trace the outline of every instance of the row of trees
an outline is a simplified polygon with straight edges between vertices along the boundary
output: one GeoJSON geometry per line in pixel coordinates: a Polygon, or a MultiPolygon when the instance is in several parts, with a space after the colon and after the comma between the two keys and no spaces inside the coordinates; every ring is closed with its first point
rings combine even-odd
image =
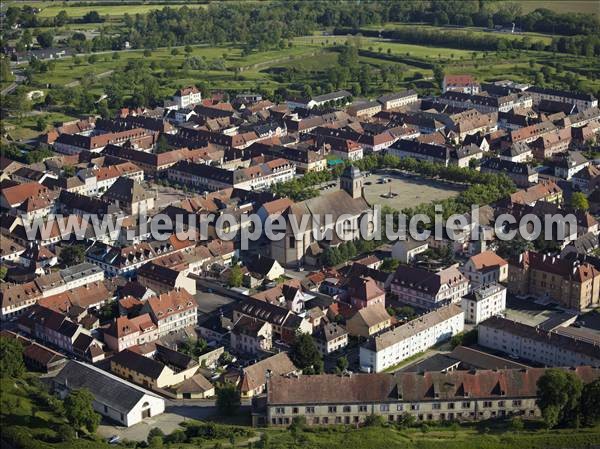
{"type": "Polygon", "coordinates": [[[538,397],[537,404],[540,408],[545,422],[548,428],[559,426],[570,427],[578,427],[582,424],[588,426],[597,424],[600,420],[600,378],[586,385],[574,372],[561,369],[549,369],[538,381],[537,385],[538,389],[537,393],[538,397]]]}

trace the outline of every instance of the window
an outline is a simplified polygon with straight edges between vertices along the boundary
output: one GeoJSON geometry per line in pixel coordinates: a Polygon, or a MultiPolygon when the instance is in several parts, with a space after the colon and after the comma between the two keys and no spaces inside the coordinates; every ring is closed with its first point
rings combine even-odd
{"type": "Polygon", "coordinates": [[[466,409],[469,408],[470,408],[470,402],[468,401],[466,401],[462,403],[462,408],[466,409]]]}
{"type": "Polygon", "coordinates": [[[402,411],[403,409],[403,404],[398,404],[397,407],[397,411],[402,411]]]}
{"type": "Polygon", "coordinates": [[[319,424],[320,422],[320,421],[319,417],[314,417],[313,420],[313,424],[319,424]]]}
{"type": "Polygon", "coordinates": [[[419,410],[419,404],[411,404],[411,410],[419,410]]]}
{"type": "Polygon", "coordinates": [[[522,401],[521,400],[513,400],[512,405],[515,407],[520,407],[522,403],[522,401]]]}
{"type": "Polygon", "coordinates": [[[307,406],[309,407],[305,407],[305,412],[308,414],[314,414],[315,412],[315,408],[312,406],[307,406]]]}
{"type": "Polygon", "coordinates": [[[483,403],[483,407],[486,408],[491,408],[492,406],[492,401],[484,401],[483,403]]]}
{"type": "Polygon", "coordinates": [[[455,408],[455,404],[453,403],[448,403],[447,406],[448,409],[451,410],[455,408]]]}
{"type": "Polygon", "coordinates": [[[433,409],[436,410],[440,410],[441,408],[441,404],[439,403],[434,403],[432,406],[433,409]]]}
{"type": "Polygon", "coordinates": [[[297,407],[293,407],[292,412],[294,414],[298,414],[299,412],[299,408],[297,407]]]}
{"type": "Polygon", "coordinates": [[[329,406],[328,408],[328,412],[331,413],[336,413],[337,411],[337,407],[335,406],[329,406]]]}
{"type": "Polygon", "coordinates": [[[277,414],[284,414],[285,412],[285,408],[283,407],[276,407],[275,412],[277,414]]]}
{"type": "Polygon", "coordinates": [[[389,405],[387,404],[381,404],[380,407],[380,411],[389,411],[389,405]]]}
{"type": "Polygon", "coordinates": [[[328,417],[323,417],[323,424],[328,424],[329,422],[328,417]]]}
{"type": "Polygon", "coordinates": [[[365,405],[359,405],[359,412],[367,412],[367,406],[365,405]]]}
{"type": "Polygon", "coordinates": [[[351,407],[349,406],[344,406],[343,408],[343,412],[348,413],[351,411],[351,407]]]}
{"type": "Polygon", "coordinates": [[[500,408],[504,408],[505,406],[505,401],[498,401],[498,407],[500,408]]]}
{"type": "Polygon", "coordinates": [[[289,248],[295,248],[296,246],[296,241],[294,236],[290,236],[289,239],[289,248]]]}
{"type": "Polygon", "coordinates": [[[339,416],[336,416],[335,421],[336,424],[341,424],[342,420],[343,419],[339,416]]]}

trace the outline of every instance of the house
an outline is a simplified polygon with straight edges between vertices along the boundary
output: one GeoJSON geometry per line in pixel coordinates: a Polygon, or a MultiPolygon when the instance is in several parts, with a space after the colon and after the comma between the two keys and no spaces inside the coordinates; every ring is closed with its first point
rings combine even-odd
{"type": "Polygon", "coordinates": [[[360,309],[380,305],[385,306],[385,291],[380,288],[372,278],[361,276],[363,277],[351,277],[348,287],[347,293],[350,303],[355,309],[360,309]]]}
{"type": "Polygon", "coordinates": [[[450,150],[448,147],[441,145],[422,143],[416,140],[409,140],[401,139],[387,149],[389,154],[402,158],[410,157],[422,161],[427,161],[441,164],[447,166],[450,160],[450,150]]]}
{"type": "Polygon", "coordinates": [[[474,324],[478,324],[492,316],[501,314],[506,308],[506,287],[496,283],[491,283],[476,287],[476,288],[462,298],[461,304],[464,314],[466,323],[474,324]]]}
{"type": "Polygon", "coordinates": [[[407,238],[399,240],[395,243],[392,248],[391,253],[392,258],[396,259],[403,263],[407,264],[412,262],[418,254],[425,252],[429,248],[427,241],[418,241],[411,238],[407,236],[407,238]]]}
{"type": "Polygon", "coordinates": [[[398,300],[418,307],[429,309],[446,306],[452,303],[459,303],[461,298],[468,292],[469,280],[458,270],[457,266],[451,266],[435,272],[427,270],[423,268],[407,266],[399,266],[391,283],[391,292],[397,296],[398,300]]]}
{"type": "Polygon", "coordinates": [[[29,183],[18,184],[7,186],[3,186],[0,193],[0,206],[5,209],[15,209],[30,198],[41,198],[49,195],[49,190],[43,185],[36,182],[27,182],[29,183]]]}
{"type": "Polygon", "coordinates": [[[532,184],[538,182],[538,173],[528,165],[524,163],[510,162],[511,161],[495,158],[485,158],[481,164],[481,173],[504,174],[510,177],[518,187],[528,187],[532,184]]]}
{"type": "MultiPolygon", "coordinates": [[[[537,382],[546,372],[545,368],[522,369],[485,370],[434,372],[405,372],[393,374],[365,374],[339,375],[329,374],[294,377],[271,377],[268,381],[268,392],[265,404],[253,413],[253,425],[278,427],[289,426],[296,417],[304,417],[308,426],[361,426],[373,415],[379,415],[382,420],[390,423],[403,421],[408,413],[417,423],[444,421],[477,421],[516,416],[528,419],[540,419],[541,411],[537,405],[538,393],[537,382]]],[[[585,384],[592,382],[600,376],[599,370],[589,367],[579,367],[570,371],[585,384]]]]}
{"type": "MultiPolygon", "coordinates": [[[[192,295],[196,294],[196,281],[188,276],[188,270],[181,267],[171,267],[162,265],[155,260],[141,266],[137,271],[137,281],[142,285],[152,290],[157,293],[163,293],[178,289],[183,289],[192,295]]],[[[183,258],[183,254],[179,257],[183,258]]]]}
{"type": "Polygon", "coordinates": [[[600,354],[598,350],[598,336],[593,336],[589,339],[582,336],[576,328],[559,326],[554,329],[547,330],[539,326],[532,326],[498,316],[487,319],[478,326],[478,345],[504,353],[516,358],[520,358],[549,367],[573,367],[587,365],[600,367],[600,354]]]}
{"type": "Polygon", "coordinates": [[[326,322],[328,323],[323,323],[314,331],[313,336],[316,344],[321,354],[326,355],[330,354],[348,345],[348,333],[343,326],[334,322],[326,322]]]}
{"type": "Polygon", "coordinates": [[[534,206],[539,201],[543,201],[557,204],[561,204],[563,199],[563,190],[557,185],[555,181],[549,180],[544,180],[528,188],[522,189],[515,192],[510,195],[510,199],[512,203],[523,204],[534,206]]]}
{"type": "Polygon", "coordinates": [[[498,154],[498,157],[503,160],[518,163],[526,163],[530,161],[533,157],[533,151],[531,147],[526,142],[522,141],[517,141],[519,142],[514,142],[509,145],[505,145],[498,154]]]}
{"type": "Polygon", "coordinates": [[[298,333],[312,333],[312,326],[307,318],[300,316],[288,309],[270,303],[265,301],[249,297],[239,301],[234,305],[233,314],[233,323],[237,322],[241,317],[245,316],[267,322],[271,324],[273,329],[273,334],[278,338],[290,344],[298,333]]]}
{"type": "Polygon", "coordinates": [[[0,336],[14,339],[20,342],[23,347],[23,361],[28,369],[44,373],[55,373],[64,367],[67,362],[67,357],[49,348],[16,333],[11,331],[4,330],[0,332],[0,336]]]}
{"type": "Polygon", "coordinates": [[[39,305],[35,305],[18,318],[17,325],[19,330],[44,343],[57,348],[70,354],[92,362],[93,363],[103,359],[105,355],[101,343],[92,337],[90,332],[81,325],[76,323],[65,315],[48,308],[39,305]]]}
{"type": "Polygon", "coordinates": [[[233,350],[239,352],[254,355],[264,351],[270,351],[272,346],[272,327],[270,323],[253,318],[242,316],[235,324],[231,332],[230,345],[233,350]]]}
{"type": "Polygon", "coordinates": [[[102,196],[102,199],[115,203],[119,208],[123,209],[126,213],[135,215],[149,211],[154,208],[154,196],[143,188],[142,185],[130,178],[123,177],[119,177],[108,189],[102,196]]]}
{"type": "Polygon", "coordinates": [[[346,325],[349,335],[363,337],[369,337],[377,334],[387,329],[391,326],[391,317],[387,312],[383,305],[377,305],[375,306],[363,308],[357,311],[352,317],[347,320],[346,325]]]}
{"type": "Polygon", "coordinates": [[[267,378],[286,376],[299,373],[298,369],[293,363],[286,352],[281,352],[277,354],[260,361],[243,369],[241,379],[240,389],[242,398],[250,398],[262,394],[265,390],[267,378]]]}
{"type": "Polygon", "coordinates": [[[588,165],[574,174],[571,179],[572,185],[578,190],[587,194],[593,192],[600,184],[600,168],[594,165],[588,165]]]}
{"type": "Polygon", "coordinates": [[[553,161],[555,176],[565,179],[568,181],[571,180],[574,175],[585,168],[590,165],[590,161],[580,152],[576,152],[574,151],[560,156],[553,161]]]}
{"type": "Polygon", "coordinates": [[[274,259],[260,254],[256,254],[247,261],[246,266],[250,273],[257,274],[261,278],[270,281],[274,281],[283,276],[285,272],[282,266],[274,259]]]}
{"type": "Polygon", "coordinates": [[[58,393],[61,398],[65,398],[70,392],[85,388],[90,391],[94,398],[93,405],[94,410],[103,416],[124,426],[129,427],[141,422],[145,419],[156,416],[164,412],[165,408],[165,401],[160,397],[131,383],[127,382],[112,374],[94,366],[77,361],[71,360],[66,365],[52,380],[53,390],[58,393]]]}
{"type": "Polygon", "coordinates": [[[202,102],[201,93],[199,89],[192,85],[177,90],[173,95],[173,99],[178,109],[192,107],[202,102]]]}
{"type": "Polygon", "coordinates": [[[468,279],[472,284],[481,286],[492,283],[502,283],[507,281],[508,277],[508,262],[499,256],[495,252],[487,250],[472,256],[468,260],[463,266],[461,271],[468,279]]]}
{"type": "Polygon", "coordinates": [[[525,90],[527,94],[532,97],[534,105],[538,105],[543,100],[550,100],[565,103],[574,104],[577,108],[580,111],[598,106],[598,100],[588,93],[562,91],[554,89],[538,87],[539,86],[533,86],[525,90]]]}
{"type": "Polygon", "coordinates": [[[152,320],[149,314],[147,313],[131,318],[124,316],[116,317],[103,332],[104,340],[106,344],[112,351],[119,352],[131,347],[146,343],[153,342],[158,339],[158,329],[152,320]]]}
{"type": "Polygon", "coordinates": [[[199,367],[198,363],[190,357],[172,350],[160,345],[156,345],[157,352],[154,358],[148,357],[137,352],[131,349],[126,349],[114,355],[110,360],[110,371],[122,378],[149,389],[158,391],[175,386],[194,376],[199,367]],[[163,354],[167,354],[166,358],[163,363],[163,354]]]}
{"type": "Polygon", "coordinates": [[[416,102],[418,101],[418,96],[417,92],[411,89],[398,93],[393,93],[380,96],[377,100],[382,106],[382,110],[387,110],[399,108],[416,102]]]}
{"type": "Polygon", "coordinates": [[[311,109],[317,107],[325,106],[325,105],[337,102],[344,102],[353,95],[349,92],[344,90],[341,90],[321,95],[310,98],[293,100],[288,100],[287,104],[290,109],[300,108],[305,109],[311,109]]]}
{"type": "Polygon", "coordinates": [[[546,300],[556,302],[567,309],[580,310],[600,305],[600,272],[590,263],[570,260],[531,251],[526,251],[516,259],[510,259],[509,264],[508,287],[509,293],[517,295],[530,295],[546,300]]]}
{"type": "Polygon", "coordinates": [[[21,284],[16,284],[4,283],[0,285],[1,302],[0,317],[3,321],[13,319],[21,314],[34,305],[37,301],[43,297],[42,291],[34,281],[21,284]]]}
{"type": "Polygon", "coordinates": [[[460,92],[467,93],[473,95],[479,93],[480,89],[480,85],[475,79],[472,75],[461,74],[463,75],[447,75],[443,78],[442,88],[443,93],[450,91],[455,92],[460,92]]]}
{"type": "Polygon", "coordinates": [[[349,106],[347,111],[349,115],[359,118],[367,118],[371,117],[376,114],[382,110],[382,104],[377,101],[367,101],[353,104],[349,106]]]}
{"type": "Polygon", "coordinates": [[[448,340],[455,335],[463,331],[464,327],[464,313],[460,306],[451,304],[428,313],[386,332],[373,336],[364,344],[360,348],[360,363],[361,369],[371,372],[381,372],[420,352],[425,350],[441,342],[448,340]]]}
{"type": "Polygon", "coordinates": [[[192,295],[184,289],[178,289],[149,298],[144,304],[143,313],[149,313],[152,318],[153,322],[157,325],[159,337],[163,336],[171,332],[180,330],[197,324],[197,305],[196,301],[192,295]]]}
{"type": "Polygon", "coordinates": [[[291,279],[266,290],[256,293],[252,297],[289,310],[297,314],[302,313],[305,309],[305,304],[315,296],[304,291],[299,280],[291,279]]]}

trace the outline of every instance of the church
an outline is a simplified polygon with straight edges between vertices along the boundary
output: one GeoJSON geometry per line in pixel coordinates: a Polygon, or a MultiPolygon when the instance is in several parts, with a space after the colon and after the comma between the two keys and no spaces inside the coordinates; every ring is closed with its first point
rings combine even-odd
{"type": "Polygon", "coordinates": [[[363,187],[364,177],[358,168],[348,165],[340,177],[341,190],[321,194],[317,197],[290,205],[282,214],[287,224],[285,238],[271,242],[271,256],[284,266],[296,268],[302,266],[307,262],[307,258],[320,249],[335,246],[345,241],[358,239],[360,230],[360,218],[370,210],[370,206],[363,196],[363,187]],[[315,240],[315,234],[322,235],[326,228],[325,215],[330,215],[334,224],[341,215],[349,216],[342,229],[338,229],[337,233],[333,230],[331,240],[315,240]],[[300,229],[303,216],[309,216],[307,229],[300,229]],[[300,228],[295,231],[291,224],[293,218],[300,228]],[[312,223],[318,223],[318,234],[313,228],[312,223]],[[343,232],[344,240],[338,232],[343,232]]]}

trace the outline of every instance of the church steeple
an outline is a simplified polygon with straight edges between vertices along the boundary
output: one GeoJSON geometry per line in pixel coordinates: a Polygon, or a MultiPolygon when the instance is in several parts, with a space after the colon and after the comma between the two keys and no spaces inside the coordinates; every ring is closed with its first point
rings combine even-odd
{"type": "Polygon", "coordinates": [[[354,166],[350,165],[344,169],[340,179],[341,184],[341,188],[351,195],[354,199],[362,197],[362,192],[364,177],[358,168],[354,166]]]}

